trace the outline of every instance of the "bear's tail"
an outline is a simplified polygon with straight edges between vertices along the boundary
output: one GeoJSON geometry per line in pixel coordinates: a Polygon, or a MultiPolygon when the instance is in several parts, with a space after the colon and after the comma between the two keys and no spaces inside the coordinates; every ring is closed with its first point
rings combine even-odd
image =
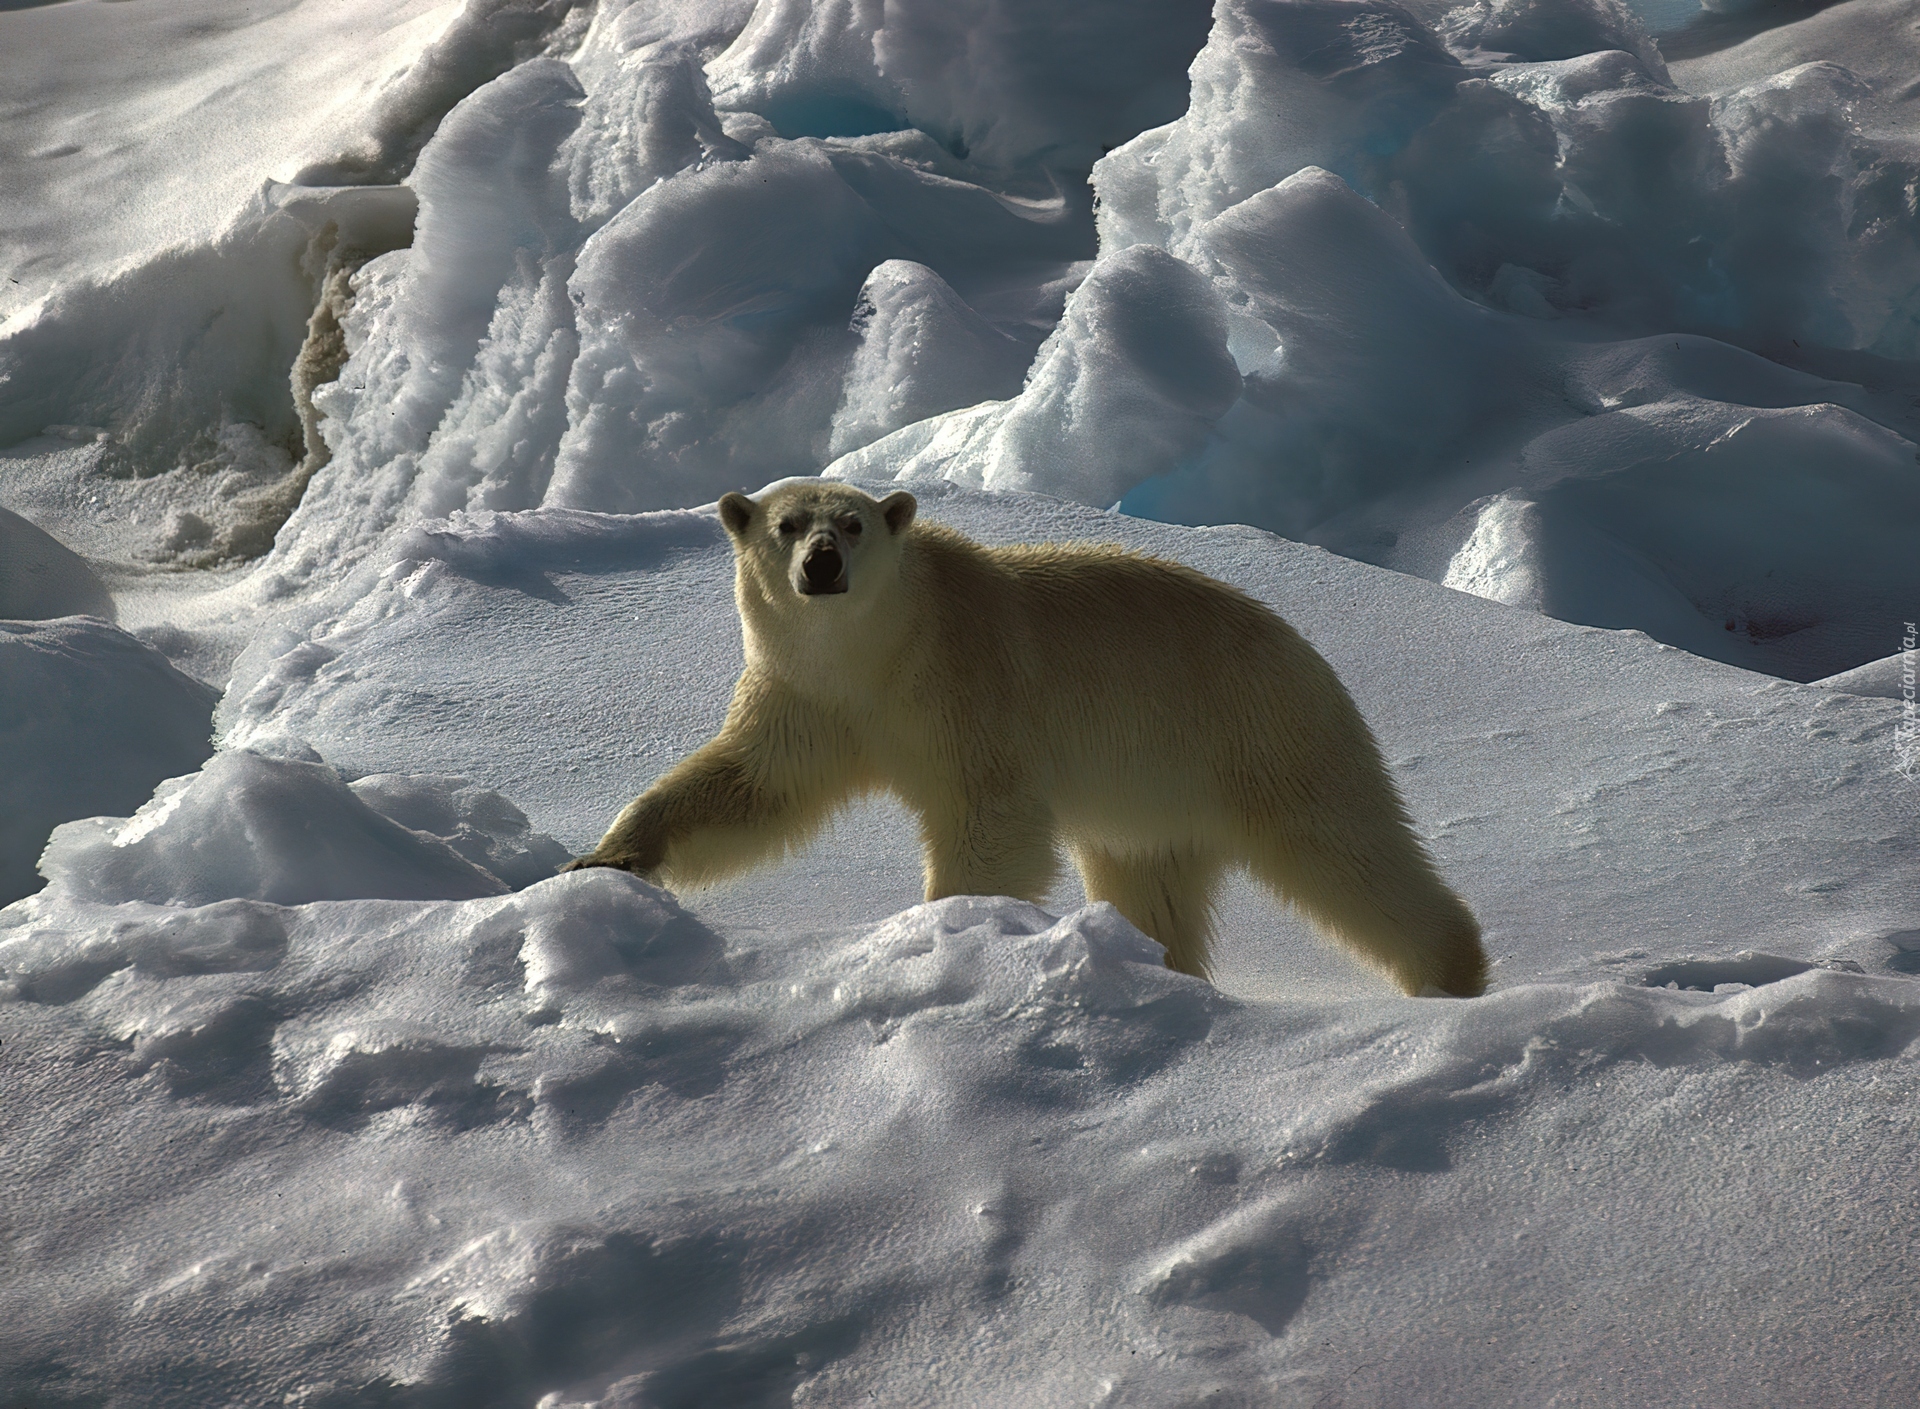
{"type": "Polygon", "coordinates": [[[1390,975],[1406,993],[1473,997],[1485,992],[1488,965],[1477,920],[1464,902],[1442,880],[1402,814],[1379,823],[1368,836],[1292,833],[1253,862],[1253,872],[1282,898],[1298,906],[1315,924],[1366,962],[1390,975]]]}

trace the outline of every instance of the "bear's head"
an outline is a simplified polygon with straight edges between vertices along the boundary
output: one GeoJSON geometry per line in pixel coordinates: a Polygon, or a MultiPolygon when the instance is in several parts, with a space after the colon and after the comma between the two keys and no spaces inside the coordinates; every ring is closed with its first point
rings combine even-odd
{"type": "Polygon", "coordinates": [[[828,482],[793,482],[774,487],[757,502],[740,493],[728,493],[719,502],[720,517],[733,543],[744,612],[753,598],[782,613],[799,609],[860,604],[881,590],[898,561],[900,541],[914,517],[917,502],[910,493],[897,492],[880,501],[850,485],[828,482]]]}

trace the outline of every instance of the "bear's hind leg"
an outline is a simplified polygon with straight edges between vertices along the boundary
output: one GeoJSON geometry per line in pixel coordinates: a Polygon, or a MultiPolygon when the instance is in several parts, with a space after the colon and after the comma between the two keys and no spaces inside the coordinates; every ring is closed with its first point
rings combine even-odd
{"type": "Polygon", "coordinates": [[[1442,882],[1416,837],[1401,824],[1397,832],[1380,827],[1372,837],[1309,835],[1294,830],[1248,858],[1251,871],[1282,898],[1295,904],[1315,923],[1366,961],[1386,971],[1410,995],[1432,992],[1464,997],[1479,996],[1485,989],[1488,965],[1480,941],[1480,926],[1464,902],[1442,882]]]}
{"type": "Polygon", "coordinates": [[[1220,867],[1187,847],[1135,853],[1118,853],[1078,842],[1070,849],[1090,901],[1111,902],[1131,923],[1166,947],[1168,967],[1202,979],[1210,977],[1209,945],[1212,923],[1212,893],[1220,867]]]}

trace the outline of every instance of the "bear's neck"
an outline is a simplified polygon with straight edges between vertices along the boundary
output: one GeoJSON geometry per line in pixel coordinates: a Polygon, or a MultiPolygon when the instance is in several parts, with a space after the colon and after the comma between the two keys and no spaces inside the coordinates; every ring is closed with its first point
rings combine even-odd
{"type": "Polygon", "coordinates": [[[896,601],[831,599],[777,605],[752,584],[742,583],[738,594],[746,665],[786,684],[804,697],[862,712],[899,683],[911,642],[905,618],[896,601]]]}

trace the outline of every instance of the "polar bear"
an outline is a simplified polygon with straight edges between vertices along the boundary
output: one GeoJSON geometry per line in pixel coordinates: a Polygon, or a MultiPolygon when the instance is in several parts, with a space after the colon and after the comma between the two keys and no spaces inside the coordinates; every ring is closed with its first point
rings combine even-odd
{"type": "Polygon", "coordinates": [[[1441,879],[1413,830],[1372,735],[1333,669],[1280,617],[1239,591],[1187,567],[1107,545],[981,546],[951,529],[917,520],[914,496],[900,491],[878,500],[847,484],[790,480],[754,499],[728,493],[718,510],[733,547],[746,662],[721,731],[628,805],[580,866],[617,866],[672,888],[700,887],[804,845],[838,809],[865,792],[888,790],[920,815],[926,898],[997,893],[1038,902],[1050,891],[1062,842],[1093,900],[1106,900],[1165,947],[1170,967],[1206,977],[1212,890],[1226,867],[1242,866],[1409,993],[1480,994],[1487,969],[1474,916],[1441,879]]]}

